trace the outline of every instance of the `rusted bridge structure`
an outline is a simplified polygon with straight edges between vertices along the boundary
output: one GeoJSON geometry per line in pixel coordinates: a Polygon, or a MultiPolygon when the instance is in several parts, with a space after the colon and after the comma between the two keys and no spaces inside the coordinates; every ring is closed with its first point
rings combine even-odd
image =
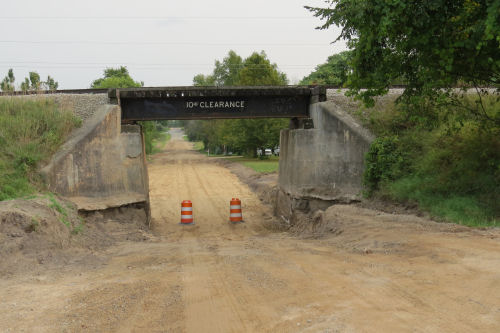
{"type": "Polygon", "coordinates": [[[207,119],[261,118],[309,118],[310,104],[326,101],[326,88],[322,87],[294,86],[223,87],[194,87],[137,88],[109,90],[108,97],[122,108],[122,122],[129,122],[147,120],[207,119]]]}

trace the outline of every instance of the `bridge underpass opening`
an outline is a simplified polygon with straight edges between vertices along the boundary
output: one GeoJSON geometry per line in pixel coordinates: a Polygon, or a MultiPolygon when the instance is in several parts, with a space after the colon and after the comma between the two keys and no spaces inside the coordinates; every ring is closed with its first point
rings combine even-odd
{"type": "Polygon", "coordinates": [[[269,207],[264,207],[258,197],[247,184],[243,183],[234,172],[249,170],[238,163],[231,163],[218,157],[209,157],[194,150],[191,142],[184,141],[182,129],[177,128],[170,129],[171,137],[162,151],[151,156],[148,162],[149,186],[149,192],[152,222],[151,226],[154,231],[166,236],[178,239],[197,237],[210,237],[219,238],[224,237],[239,238],[254,234],[254,230],[260,225],[263,219],[262,213],[266,213],[269,218],[272,214],[269,207]],[[230,223],[230,199],[237,196],[242,202],[245,224],[236,226],[230,223]],[[193,205],[194,225],[188,226],[181,225],[181,202],[185,200],[190,200],[193,205]]]}
{"type": "MultiPolygon", "coordinates": [[[[175,87],[173,88],[148,88],[118,89],[109,91],[109,97],[120,105],[122,123],[134,123],[138,121],[173,120],[245,119],[284,118],[293,119],[291,127],[298,126],[300,120],[309,118],[309,109],[311,104],[326,99],[326,90],[316,87],[175,87]]],[[[174,137],[165,154],[156,158],[149,165],[151,212],[154,221],[176,220],[181,200],[193,200],[196,220],[204,217],[196,217],[197,208],[203,207],[204,214],[215,221],[222,221],[227,224],[228,204],[230,198],[238,196],[249,209],[245,214],[258,214],[250,209],[257,199],[227,169],[213,165],[208,161],[203,161],[204,156],[196,153],[180,137],[174,137]],[[184,180],[191,177],[192,182],[184,180]]],[[[161,223],[160,229],[169,227],[161,223]]]]}

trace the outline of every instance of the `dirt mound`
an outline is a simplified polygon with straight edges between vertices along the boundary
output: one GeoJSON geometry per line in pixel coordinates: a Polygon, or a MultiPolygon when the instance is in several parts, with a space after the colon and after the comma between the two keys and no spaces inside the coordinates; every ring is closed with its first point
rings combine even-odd
{"type": "Polygon", "coordinates": [[[0,202],[0,269],[0,276],[6,276],[27,271],[35,271],[44,267],[49,267],[77,261],[86,264],[90,261],[99,262],[95,251],[101,250],[120,241],[126,240],[139,241],[149,240],[154,237],[147,233],[146,217],[143,207],[124,207],[106,211],[89,213],[79,216],[75,206],[70,202],[52,195],[45,195],[30,199],[19,199],[0,202]]]}
{"type": "Polygon", "coordinates": [[[157,239],[150,233],[146,223],[147,219],[144,207],[140,204],[132,205],[104,210],[81,213],[86,222],[86,231],[78,239],[74,239],[87,247],[100,248],[108,246],[120,241],[144,241],[157,239]]]}
{"type": "Polygon", "coordinates": [[[297,211],[293,214],[290,227],[287,231],[291,234],[302,238],[313,238],[315,239],[324,237],[324,236],[333,234],[337,235],[343,232],[336,220],[325,218],[325,211],[318,210],[311,214],[307,214],[297,211]]]}
{"type": "Polygon", "coordinates": [[[4,251],[9,251],[16,247],[23,249],[27,253],[39,251],[37,245],[41,245],[45,248],[63,248],[68,246],[72,231],[76,234],[84,223],[78,216],[71,203],[58,200],[53,197],[46,196],[29,200],[16,200],[0,202],[0,234],[5,238],[0,247],[4,251]]]}
{"type": "Polygon", "coordinates": [[[311,235],[317,238],[325,238],[329,244],[354,252],[367,254],[374,253],[401,253],[413,250],[417,238],[433,237],[437,234],[459,234],[463,237],[470,237],[476,235],[499,238],[498,229],[488,229],[480,230],[454,224],[436,222],[410,214],[393,214],[365,208],[354,205],[333,205],[324,212],[317,212],[313,215],[299,218],[292,230],[297,230],[302,237],[311,235]],[[309,226],[309,230],[302,226],[309,226]]]}
{"type": "Polygon", "coordinates": [[[83,226],[83,221],[79,218],[71,204],[57,199],[51,196],[45,196],[27,200],[22,199],[0,202],[0,254],[3,259],[0,263],[0,274],[13,271],[14,267],[19,268],[23,258],[28,258],[27,266],[36,263],[41,264],[52,256],[51,252],[69,248],[71,241],[72,233],[78,233],[83,226]]]}
{"type": "MultiPolygon", "coordinates": [[[[335,243],[340,247],[345,247],[356,252],[383,252],[403,244],[397,238],[404,238],[404,234],[409,231],[446,232],[482,233],[482,231],[450,223],[442,223],[431,220],[429,215],[421,211],[415,206],[410,206],[382,200],[378,199],[365,200],[351,205],[341,204],[335,204],[324,210],[294,210],[289,220],[285,220],[273,217],[265,221],[264,225],[268,230],[281,232],[286,231],[295,236],[304,239],[335,238],[335,243]],[[381,233],[377,231],[387,229],[394,231],[390,233],[381,233]]],[[[225,166],[256,193],[262,202],[272,206],[276,206],[278,177],[278,173],[262,174],[240,164],[221,159],[217,162],[225,166]]]]}
{"type": "MultiPolygon", "coordinates": [[[[498,237],[498,229],[492,229],[480,230],[449,223],[442,223],[430,220],[429,216],[413,206],[407,206],[380,200],[364,200],[359,203],[349,205],[343,204],[335,204],[324,210],[307,211],[295,210],[291,216],[290,220],[284,221],[273,217],[263,224],[268,230],[281,232],[285,231],[301,239],[322,239],[340,248],[359,253],[385,253],[397,251],[403,252],[408,250],[408,233],[424,234],[447,233],[460,233],[465,237],[478,234],[489,237],[498,237]]],[[[222,163],[235,174],[257,194],[262,202],[271,205],[275,205],[278,173],[268,174],[260,174],[240,164],[223,161],[222,163]]]]}

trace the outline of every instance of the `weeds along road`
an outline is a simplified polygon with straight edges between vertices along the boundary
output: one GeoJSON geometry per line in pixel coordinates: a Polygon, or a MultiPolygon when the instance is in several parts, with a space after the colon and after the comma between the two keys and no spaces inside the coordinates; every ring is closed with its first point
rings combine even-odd
{"type": "Polygon", "coordinates": [[[271,220],[270,207],[264,204],[226,168],[193,151],[191,144],[182,140],[182,131],[174,129],[164,152],[154,156],[149,166],[150,188],[154,237],[145,242],[124,242],[97,254],[104,264],[69,265],[34,276],[28,274],[0,282],[0,332],[500,332],[500,246],[498,230],[472,231],[466,228],[442,226],[416,217],[389,214],[348,206],[339,206],[327,211],[325,217],[335,222],[340,229],[319,239],[307,239],[280,232],[274,232],[262,227],[271,220]],[[229,200],[236,196],[242,200],[245,224],[228,224],[229,200]],[[180,226],[180,202],[187,199],[193,201],[195,226],[180,226]]]}

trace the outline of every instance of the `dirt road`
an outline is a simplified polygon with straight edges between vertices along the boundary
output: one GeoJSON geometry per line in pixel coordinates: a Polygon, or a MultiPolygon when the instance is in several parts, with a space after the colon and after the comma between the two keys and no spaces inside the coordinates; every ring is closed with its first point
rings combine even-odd
{"type": "Polygon", "coordinates": [[[150,187],[154,237],[144,242],[123,242],[95,255],[101,259],[94,264],[62,266],[36,275],[27,274],[0,280],[0,332],[500,332],[500,232],[496,230],[476,231],[465,228],[438,224],[413,216],[395,215],[349,206],[336,206],[326,211],[323,217],[329,233],[320,239],[307,239],[281,232],[272,232],[262,226],[271,220],[271,208],[264,204],[226,168],[193,151],[190,144],[182,140],[182,132],[174,130],[165,152],[154,156],[149,166],[150,187]],[[228,224],[229,200],[235,195],[242,200],[245,224],[228,224]],[[181,200],[193,200],[195,226],[179,226],[181,200]]]}

